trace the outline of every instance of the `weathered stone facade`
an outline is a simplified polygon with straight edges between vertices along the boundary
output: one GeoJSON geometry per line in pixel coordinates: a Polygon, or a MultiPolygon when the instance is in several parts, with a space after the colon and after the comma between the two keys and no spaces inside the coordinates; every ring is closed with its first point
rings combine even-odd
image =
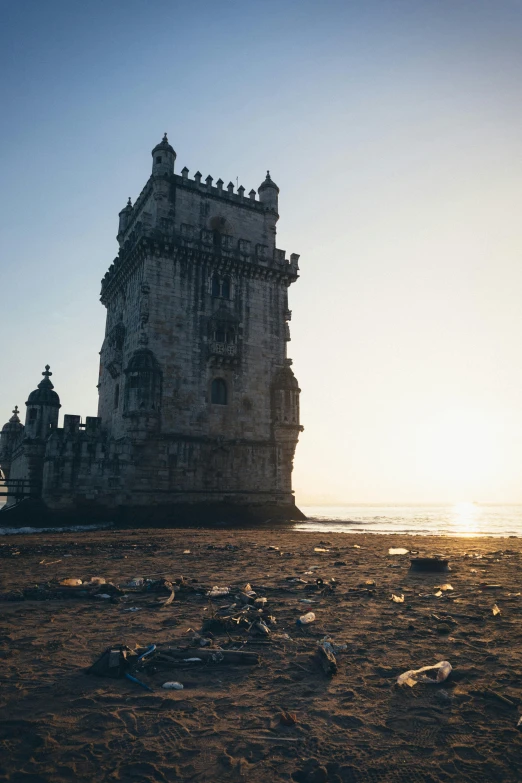
{"type": "MultiPolygon", "coordinates": [[[[203,183],[199,171],[192,180],[186,167],[179,176],[173,172],[176,155],[166,137],[153,150],[152,174],[134,205],[129,202],[119,215],[119,253],[102,281],[101,301],[107,309],[106,331],[100,355],[98,416],[81,425],[79,417],[65,415],[63,428],[52,427],[45,440],[41,496],[49,508],[63,509],[81,506],[104,508],[173,507],[183,504],[229,504],[241,507],[269,507],[275,512],[297,516],[291,485],[293,459],[299,433],[299,388],[287,357],[289,330],[288,288],[298,277],[298,256],[275,248],[279,190],[268,173],[258,192],[245,197],[243,188],[206,178],[203,183]]],[[[11,448],[8,472],[24,472],[19,457],[11,448]]],[[[25,439],[19,434],[17,448],[26,451],[25,439]]]]}

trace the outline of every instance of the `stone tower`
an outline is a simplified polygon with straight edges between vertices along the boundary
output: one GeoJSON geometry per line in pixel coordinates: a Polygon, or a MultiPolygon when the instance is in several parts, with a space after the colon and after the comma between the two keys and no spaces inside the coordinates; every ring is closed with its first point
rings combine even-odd
{"type": "Polygon", "coordinates": [[[102,281],[101,301],[107,308],[106,334],[101,351],[98,415],[103,429],[111,438],[136,444],[127,464],[134,493],[151,502],[152,495],[167,502],[217,501],[294,507],[291,480],[293,457],[299,433],[299,388],[286,352],[289,335],[288,287],[298,278],[298,257],[276,248],[279,189],[268,174],[259,188],[259,201],[253,189],[245,198],[245,188],[203,177],[198,171],[191,180],[188,169],[174,174],[176,155],[166,136],[152,151],[152,174],[133,206],[130,200],[119,216],[119,254],[102,281]]]}
{"type": "Polygon", "coordinates": [[[98,416],[82,421],[79,415],[64,415],[63,426],[58,428],[60,400],[51,383],[49,365],[39,386],[28,396],[25,429],[15,416],[2,431],[0,460],[9,490],[8,503],[16,506],[23,493],[42,499],[46,512],[108,521],[128,517],[141,520],[197,518],[303,518],[295,505],[291,480],[294,454],[301,427],[299,419],[299,387],[287,355],[290,314],[287,289],[298,277],[298,254],[289,256],[276,247],[279,189],[268,173],[260,186],[258,200],[253,189],[245,198],[245,188],[197,174],[191,179],[185,167],[178,176],[174,171],[176,155],[166,136],[152,151],[152,173],[134,205],[130,199],[119,214],[118,254],[102,281],[101,300],[107,311],[105,336],[100,353],[98,416]]]}

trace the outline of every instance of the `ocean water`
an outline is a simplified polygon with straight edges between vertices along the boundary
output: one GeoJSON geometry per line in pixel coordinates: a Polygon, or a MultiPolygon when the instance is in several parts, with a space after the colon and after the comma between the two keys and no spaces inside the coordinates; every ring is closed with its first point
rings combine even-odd
{"type": "Polygon", "coordinates": [[[308,517],[308,521],[295,524],[295,530],[310,530],[326,532],[360,532],[382,534],[386,533],[403,534],[463,536],[522,536],[522,505],[499,505],[472,503],[459,503],[452,505],[357,505],[335,506],[300,506],[301,510],[308,517]]]}

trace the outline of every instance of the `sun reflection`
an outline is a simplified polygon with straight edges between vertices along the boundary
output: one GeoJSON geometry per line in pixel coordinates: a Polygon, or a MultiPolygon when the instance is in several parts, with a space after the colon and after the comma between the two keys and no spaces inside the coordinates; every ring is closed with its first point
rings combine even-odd
{"type": "Polygon", "coordinates": [[[459,535],[464,536],[473,536],[478,534],[480,509],[475,503],[467,501],[454,504],[452,511],[453,523],[459,535]]]}

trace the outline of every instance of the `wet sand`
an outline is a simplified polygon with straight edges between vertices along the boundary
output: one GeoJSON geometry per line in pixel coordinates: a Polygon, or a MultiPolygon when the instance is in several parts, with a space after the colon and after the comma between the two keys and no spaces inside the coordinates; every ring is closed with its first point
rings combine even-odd
{"type": "MultiPolygon", "coordinates": [[[[192,580],[198,591],[180,592],[169,607],[151,609],[139,595],[116,603],[92,599],[63,601],[5,600],[0,601],[0,781],[40,783],[123,781],[296,781],[300,783],[431,783],[437,781],[520,781],[522,728],[516,728],[522,708],[522,606],[521,539],[469,539],[306,533],[267,529],[234,531],[186,530],[146,530],[9,537],[0,542],[0,593],[4,594],[57,579],[100,576],[119,584],[135,577],[160,576],[192,580]],[[277,619],[269,641],[232,631],[231,638],[249,640],[243,648],[261,654],[259,667],[211,666],[144,675],[152,694],[127,681],[87,676],[84,671],[110,644],[186,646],[213,608],[199,585],[241,587],[248,581],[277,619]],[[444,684],[398,688],[395,681],[400,672],[449,659],[454,671],[444,684]],[[452,570],[447,574],[409,572],[409,555],[389,556],[392,546],[449,557],[452,570]],[[348,649],[338,655],[338,675],[326,678],[313,653],[325,633],[348,649]],[[316,595],[286,577],[299,577],[313,584],[316,577],[339,582],[332,595],[316,595]],[[297,627],[295,619],[312,609],[317,621],[304,630],[297,627]],[[160,687],[167,680],[182,681],[185,690],[167,691],[160,687]],[[281,725],[282,710],[296,714],[296,726],[281,725]],[[449,582],[454,589],[436,597],[436,587],[449,582]],[[391,594],[404,595],[404,603],[392,603],[391,594]],[[481,589],[481,583],[501,585],[494,589],[481,589]],[[373,580],[376,587],[355,587],[373,580]],[[450,614],[449,624],[435,619],[450,614]],[[495,602],[502,614],[492,616],[495,602]],[[124,609],[139,606],[134,614],[124,609]]],[[[215,634],[216,644],[231,645],[227,634],[215,634]]]]}

